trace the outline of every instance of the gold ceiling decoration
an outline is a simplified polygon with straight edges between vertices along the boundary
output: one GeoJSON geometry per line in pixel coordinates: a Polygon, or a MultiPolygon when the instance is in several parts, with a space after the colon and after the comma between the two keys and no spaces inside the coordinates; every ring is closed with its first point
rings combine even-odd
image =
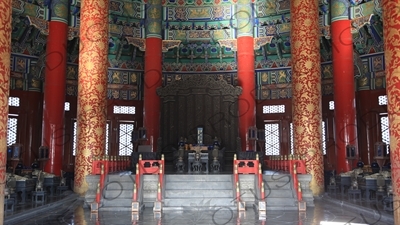
{"type": "MultiPolygon", "coordinates": [[[[49,35],[49,21],[35,17],[32,17],[28,15],[27,17],[29,21],[30,25],[34,26],[36,28],[44,35],[49,35]]],[[[79,32],[79,27],[68,27],[68,40],[71,40],[79,36],[80,30],[79,32]]]]}
{"type": "Polygon", "coordinates": [[[181,42],[180,40],[163,40],[162,43],[162,52],[166,52],[170,49],[177,47],[179,47],[179,46],[181,42]]]}
{"type": "Polygon", "coordinates": [[[237,51],[237,39],[227,39],[223,40],[218,40],[218,44],[219,43],[221,47],[227,47],[232,49],[232,51],[237,51]]]}
{"type": "Polygon", "coordinates": [[[374,14],[370,14],[370,15],[359,17],[351,20],[351,24],[353,28],[352,27],[351,33],[358,33],[359,29],[368,24],[370,24],[371,19],[373,15],[374,14]]]}
{"type": "Polygon", "coordinates": [[[132,46],[138,47],[140,51],[145,51],[146,49],[146,40],[141,38],[126,37],[127,40],[129,44],[134,45],[132,46]]]}
{"type": "Polygon", "coordinates": [[[31,25],[35,27],[44,35],[48,35],[49,33],[49,22],[46,20],[35,17],[27,16],[28,19],[30,24],[31,25]]]}
{"type": "Polygon", "coordinates": [[[272,43],[271,42],[273,38],[273,36],[266,36],[264,37],[260,37],[254,38],[254,50],[258,50],[259,49],[266,44],[272,43]]]}

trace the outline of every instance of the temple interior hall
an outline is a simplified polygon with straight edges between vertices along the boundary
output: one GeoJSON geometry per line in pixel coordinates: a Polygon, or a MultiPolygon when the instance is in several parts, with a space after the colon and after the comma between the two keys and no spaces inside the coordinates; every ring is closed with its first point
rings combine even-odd
{"type": "Polygon", "coordinates": [[[400,224],[400,116],[399,111],[400,69],[400,13],[400,0],[75,0],[1,0],[0,8],[0,224],[280,224],[309,225],[364,224],[400,224]]]}

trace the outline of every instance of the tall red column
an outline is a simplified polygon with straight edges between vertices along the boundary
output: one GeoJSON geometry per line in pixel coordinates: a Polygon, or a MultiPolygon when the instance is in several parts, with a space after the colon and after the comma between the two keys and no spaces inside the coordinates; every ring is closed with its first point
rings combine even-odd
{"type": "Polygon", "coordinates": [[[400,110],[399,106],[400,90],[400,57],[398,53],[400,52],[399,38],[400,34],[400,16],[399,12],[400,4],[400,0],[383,0],[382,2],[384,37],[385,68],[386,74],[388,105],[389,128],[390,134],[390,149],[391,171],[393,192],[394,224],[400,224],[400,145],[400,110]]]}
{"type": "Polygon", "coordinates": [[[103,155],[105,151],[107,107],[108,40],[109,33],[108,27],[109,0],[83,0],[81,7],[80,44],[79,61],[78,94],[77,121],[77,151],[75,165],[74,191],[80,195],[84,195],[88,189],[88,185],[85,179],[87,175],[92,172],[92,165],[93,157],[103,155]]]}
{"type": "Polygon", "coordinates": [[[251,0],[238,0],[236,16],[238,20],[237,57],[237,61],[238,85],[242,87],[242,93],[239,97],[238,101],[239,113],[239,136],[241,139],[241,145],[242,151],[251,150],[255,151],[256,147],[253,142],[248,140],[248,131],[250,127],[255,127],[255,60],[254,49],[253,26],[253,21],[251,18],[252,13],[251,0]]]}
{"type": "Polygon", "coordinates": [[[6,178],[7,148],[7,131],[8,117],[9,107],[8,105],[9,89],[11,48],[11,17],[12,13],[11,0],[2,0],[0,3],[0,10],[1,14],[0,21],[0,85],[0,224],[3,224],[4,220],[4,197],[6,178]]]}
{"type": "Polygon", "coordinates": [[[65,0],[52,1],[51,20],[49,23],[49,34],[47,38],[46,49],[46,60],[45,75],[44,96],[43,113],[42,136],[42,146],[47,146],[49,149],[49,160],[45,163],[44,171],[52,174],[60,175],[63,163],[62,162],[64,142],[64,110],[66,86],[67,38],[68,32],[67,16],[68,14],[68,2],[65,0]]]}
{"type": "MultiPolygon", "coordinates": [[[[351,145],[357,148],[358,144],[357,139],[356,106],[355,97],[354,68],[353,55],[353,44],[351,30],[351,22],[348,17],[348,13],[349,1],[345,0],[335,0],[331,2],[334,7],[331,7],[332,15],[331,31],[332,45],[332,55],[334,79],[334,98],[335,136],[335,146],[337,158],[335,167],[337,172],[346,172],[352,169],[351,166],[346,158],[346,146],[351,145]]],[[[356,158],[358,155],[356,152],[356,158]]]]}
{"type": "Polygon", "coordinates": [[[147,4],[151,10],[147,10],[146,33],[145,69],[144,80],[144,106],[143,110],[144,112],[143,119],[146,130],[147,140],[148,144],[152,145],[153,152],[157,150],[157,139],[159,138],[160,128],[160,99],[155,90],[162,85],[162,46],[161,27],[162,11],[161,0],[149,0],[147,4]]]}
{"type": "Polygon", "coordinates": [[[239,97],[238,105],[239,109],[239,135],[241,139],[242,149],[243,151],[250,150],[256,150],[256,146],[250,141],[248,139],[248,129],[255,126],[255,79],[254,62],[255,58],[254,53],[254,38],[247,36],[237,38],[237,42],[238,79],[238,83],[242,88],[242,93],[239,97]]]}
{"type": "Polygon", "coordinates": [[[321,128],[322,118],[321,72],[318,15],[318,0],[291,0],[291,33],[292,59],[292,88],[293,96],[292,100],[293,110],[294,140],[294,146],[295,154],[301,155],[305,159],[307,172],[313,176],[310,183],[310,188],[314,196],[320,196],[324,191],[323,161],[322,150],[322,132],[321,128]]]}
{"type": "Polygon", "coordinates": [[[160,130],[160,99],[156,92],[156,89],[161,86],[162,76],[162,68],[161,64],[162,54],[162,38],[146,38],[145,66],[145,72],[144,79],[145,83],[144,90],[144,127],[146,128],[148,143],[152,145],[154,151],[156,151],[157,145],[157,140],[159,136],[160,130]]]}

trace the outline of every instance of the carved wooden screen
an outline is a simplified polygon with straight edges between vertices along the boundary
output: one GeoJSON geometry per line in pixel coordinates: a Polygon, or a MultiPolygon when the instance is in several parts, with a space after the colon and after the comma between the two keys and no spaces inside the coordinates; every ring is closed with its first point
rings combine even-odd
{"type": "Polygon", "coordinates": [[[177,80],[166,86],[157,90],[157,92],[161,99],[161,122],[160,126],[161,148],[157,150],[165,155],[166,160],[171,162],[173,159],[173,148],[176,149],[180,137],[186,137],[189,143],[196,144],[196,139],[197,127],[204,127],[204,145],[212,145],[214,137],[218,137],[221,142],[221,146],[225,148],[225,156],[226,160],[231,160],[237,149],[238,127],[238,97],[241,93],[241,88],[229,84],[224,80],[220,80],[210,75],[184,75],[181,80],[177,80]]]}

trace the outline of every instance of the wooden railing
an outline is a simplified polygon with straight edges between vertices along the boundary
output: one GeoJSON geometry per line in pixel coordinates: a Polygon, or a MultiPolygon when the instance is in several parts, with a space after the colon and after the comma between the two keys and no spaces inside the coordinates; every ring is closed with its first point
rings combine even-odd
{"type": "Polygon", "coordinates": [[[297,173],[302,174],[306,174],[306,172],[305,161],[298,155],[278,155],[274,156],[269,156],[269,158],[265,159],[265,162],[270,169],[275,170],[280,170],[289,172],[293,166],[293,164],[297,164],[297,173]]]}
{"type": "Polygon", "coordinates": [[[95,200],[91,205],[91,212],[94,213],[98,213],[99,208],[101,204],[101,196],[104,194],[102,193],[104,186],[105,180],[107,175],[106,175],[104,162],[101,162],[100,165],[100,177],[96,192],[95,200]]]}
{"type": "MultiPolygon", "coordinates": [[[[264,187],[262,176],[262,174],[261,165],[259,161],[258,154],[256,154],[256,159],[254,160],[238,160],[236,155],[235,153],[233,162],[234,168],[234,187],[236,191],[236,200],[239,206],[242,204],[240,197],[240,195],[239,174],[253,174],[256,176],[257,180],[256,194],[258,195],[257,198],[262,200],[265,198],[264,187]]],[[[241,210],[241,207],[239,207],[239,210],[241,210]]]]}
{"type": "Polygon", "coordinates": [[[295,190],[296,190],[299,203],[301,200],[302,202],[302,193],[301,186],[298,180],[297,171],[297,164],[293,164],[293,167],[291,169],[291,174],[293,178],[294,191],[295,190]]]}
{"type": "Polygon", "coordinates": [[[165,163],[164,156],[162,155],[160,160],[142,160],[142,156],[139,154],[139,159],[136,168],[136,176],[133,193],[133,200],[132,211],[139,211],[141,200],[142,181],[143,175],[147,175],[153,174],[158,175],[157,196],[155,207],[157,202],[161,204],[162,200],[163,194],[162,194],[164,186],[165,163]]]}
{"type": "Polygon", "coordinates": [[[260,164],[259,164],[258,181],[258,187],[260,195],[259,200],[264,200],[265,198],[265,191],[263,177],[262,169],[262,165],[260,164]]]}
{"type": "Polygon", "coordinates": [[[280,170],[288,172],[291,174],[293,181],[293,186],[295,191],[296,191],[299,204],[299,210],[305,210],[305,204],[303,201],[302,195],[302,191],[300,183],[298,180],[298,175],[296,174],[306,174],[306,168],[305,161],[298,155],[281,155],[277,156],[270,156],[270,158],[266,159],[265,162],[269,168],[270,167],[273,170],[280,170]]]}
{"type": "Polygon", "coordinates": [[[130,167],[131,159],[131,157],[125,156],[97,156],[99,157],[94,157],[92,163],[92,175],[100,175],[101,173],[101,165],[104,165],[105,173],[106,174],[123,171],[130,167]]]}
{"type": "Polygon", "coordinates": [[[93,157],[92,164],[92,175],[100,175],[100,179],[97,187],[95,201],[91,206],[92,213],[97,213],[101,202],[101,198],[103,195],[103,191],[105,183],[106,178],[109,173],[118,172],[125,170],[129,167],[130,163],[130,157],[124,156],[99,156],[93,157]]]}
{"type": "Polygon", "coordinates": [[[161,160],[142,160],[141,155],[139,157],[139,161],[138,165],[139,169],[139,173],[142,175],[147,174],[154,174],[158,175],[159,180],[158,185],[158,189],[160,189],[157,194],[158,198],[157,200],[160,201],[162,200],[161,191],[164,187],[164,183],[165,165],[164,155],[161,156],[161,160]]]}
{"type": "Polygon", "coordinates": [[[137,202],[138,200],[138,188],[140,187],[140,183],[142,174],[140,174],[140,172],[139,163],[136,164],[136,165],[135,182],[133,188],[133,193],[132,197],[133,202],[137,202]]]}

